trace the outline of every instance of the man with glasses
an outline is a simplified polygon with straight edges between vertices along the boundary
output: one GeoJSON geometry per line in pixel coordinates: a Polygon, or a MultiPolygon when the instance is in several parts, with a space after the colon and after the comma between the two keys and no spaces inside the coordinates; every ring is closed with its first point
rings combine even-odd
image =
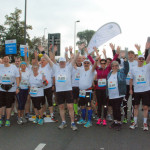
{"type": "Polygon", "coordinates": [[[134,121],[130,127],[130,129],[136,129],[134,128],[138,127],[137,123],[137,119],[139,108],[140,102],[142,99],[143,111],[143,115],[144,119],[143,126],[143,130],[146,131],[148,130],[147,120],[148,112],[148,107],[150,104],[149,98],[150,88],[150,81],[149,77],[150,71],[150,63],[146,65],[143,65],[144,60],[145,60],[143,55],[139,55],[138,58],[138,66],[135,66],[131,71],[130,88],[130,92],[131,96],[133,93],[132,86],[134,85],[134,117],[134,121]]]}

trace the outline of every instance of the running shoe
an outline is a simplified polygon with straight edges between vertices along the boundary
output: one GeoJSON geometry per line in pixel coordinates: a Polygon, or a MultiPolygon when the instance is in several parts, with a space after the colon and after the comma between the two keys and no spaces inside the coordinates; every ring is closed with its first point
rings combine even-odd
{"type": "Polygon", "coordinates": [[[60,129],[64,129],[66,126],[67,128],[67,126],[66,122],[62,122],[58,127],[60,129]]]}
{"type": "Polygon", "coordinates": [[[81,118],[77,123],[78,124],[82,125],[80,124],[86,124],[86,121],[81,118]]]}
{"type": "Polygon", "coordinates": [[[113,122],[109,127],[109,128],[114,129],[117,125],[117,123],[113,122]]]}
{"type": "Polygon", "coordinates": [[[144,123],[143,125],[143,129],[144,131],[148,131],[148,127],[147,123],[144,123]]]}
{"type": "Polygon", "coordinates": [[[22,118],[20,118],[22,117],[18,118],[17,122],[19,125],[23,124],[22,118]]]}
{"type": "Polygon", "coordinates": [[[98,125],[102,124],[102,120],[103,119],[99,118],[96,124],[98,125]]]}
{"type": "Polygon", "coordinates": [[[74,124],[76,123],[72,123],[71,126],[72,130],[74,131],[78,129],[76,125],[74,124]]]}
{"type": "Polygon", "coordinates": [[[138,127],[138,125],[133,122],[130,126],[129,128],[132,129],[134,129],[138,127]]]}
{"type": "Polygon", "coordinates": [[[43,125],[44,121],[42,117],[41,119],[38,120],[38,123],[39,125],[43,125]]]}
{"type": "Polygon", "coordinates": [[[131,124],[134,123],[134,119],[132,119],[130,120],[131,124]]]}
{"type": "Polygon", "coordinates": [[[23,117],[21,118],[23,123],[27,123],[27,119],[23,117]]]}
{"type": "Polygon", "coordinates": [[[52,120],[55,122],[59,122],[58,121],[55,117],[56,116],[52,116],[51,119],[52,120]]]}
{"type": "Polygon", "coordinates": [[[0,127],[2,127],[3,123],[2,119],[0,119],[0,127]]]}
{"type": "Polygon", "coordinates": [[[127,124],[127,118],[124,118],[123,123],[126,124],[127,124]]]}
{"type": "Polygon", "coordinates": [[[112,117],[110,116],[112,115],[107,115],[107,120],[109,121],[113,121],[112,117]]]}
{"type": "Polygon", "coordinates": [[[28,113],[26,113],[25,116],[26,120],[27,119],[31,118],[30,114],[28,113]]]}
{"type": "Polygon", "coordinates": [[[105,119],[103,119],[102,125],[105,126],[107,125],[107,123],[105,119]]]}
{"type": "Polygon", "coordinates": [[[34,123],[38,123],[39,118],[38,120],[37,116],[33,122],[34,123]]]}
{"type": "Polygon", "coordinates": [[[7,127],[11,126],[10,125],[10,120],[6,120],[5,125],[7,127]]]}
{"type": "Polygon", "coordinates": [[[86,128],[88,128],[92,126],[92,125],[91,121],[89,121],[83,126],[86,128]]]}

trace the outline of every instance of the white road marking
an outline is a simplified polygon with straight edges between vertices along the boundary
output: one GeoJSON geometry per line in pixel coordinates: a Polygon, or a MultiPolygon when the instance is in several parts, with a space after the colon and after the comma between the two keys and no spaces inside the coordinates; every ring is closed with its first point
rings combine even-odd
{"type": "Polygon", "coordinates": [[[34,149],[37,150],[42,150],[45,146],[47,144],[41,143],[34,149]]]}

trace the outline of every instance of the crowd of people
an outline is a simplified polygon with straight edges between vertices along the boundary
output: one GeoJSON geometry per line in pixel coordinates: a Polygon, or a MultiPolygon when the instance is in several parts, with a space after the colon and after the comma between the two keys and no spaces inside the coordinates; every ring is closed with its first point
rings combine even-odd
{"type": "Polygon", "coordinates": [[[76,130],[78,129],[76,124],[82,125],[86,128],[92,127],[92,121],[93,113],[96,117],[97,125],[107,126],[107,121],[112,121],[112,123],[109,127],[113,129],[120,130],[123,122],[125,124],[130,120],[131,122],[130,129],[135,129],[138,125],[138,121],[137,121],[140,103],[142,100],[143,112],[143,130],[148,131],[147,117],[148,119],[148,109],[150,105],[149,95],[150,97],[150,55],[148,55],[148,51],[150,48],[150,43],[146,43],[145,54],[143,55],[140,50],[140,46],[136,44],[135,46],[138,52],[138,56],[132,51],[128,51],[128,55],[120,55],[121,51],[119,45],[115,50],[115,45],[111,43],[110,46],[112,50],[113,58],[107,58],[106,50],[104,48],[103,52],[105,59],[100,57],[98,50],[95,46],[91,55],[84,44],[80,45],[77,54],[72,54],[72,47],[65,48],[65,57],[60,57],[57,62],[55,58],[55,54],[57,50],[57,45],[52,50],[52,44],[49,49],[49,54],[46,54],[43,47],[39,46],[38,48],[42,56],[38,62],[38,54],[36,50],[30,64],[27,55],[27,48],[25,48],[25,57],[23,62],[20,57],[16,57],[14,64],[10,63],[10,58],[6,54],[1,61],[0,68],[0,127],[5,126],[10,126],[10,118],[13,110],[17,105],[17,123],[20,125],[27,122],[27,120],[30,116],[30,105],[32,102],[35,116],[36,116],[33,122],[43,126],[45,114],[48,113],[53,121],[57,122],[53,107],[54,101],[58,106],[61,120],[61,124],[57,127],[61,129],[67,127],[66,118],[66,107],[70,117],[72,130],[76,130]],[[128,100],[131,99],[131,116],[128,116],[128,100]],[[84,48],[85,55],[81,56],[81,52],[84,48]],[[124,113],[122,118],[121,106],[124,113]],[[93,57],[93,53],[96,53],[96,57],[93,57]],[[130,99],[130,94],[132,98],[130,99]]]}

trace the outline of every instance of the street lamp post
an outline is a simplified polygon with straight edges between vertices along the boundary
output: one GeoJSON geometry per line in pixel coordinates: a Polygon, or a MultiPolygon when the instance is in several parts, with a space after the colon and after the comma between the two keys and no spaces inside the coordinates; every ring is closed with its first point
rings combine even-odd
{"type": "Polygon", "coordinates": [[[80,22],[80,20],[76,20],[78,21],[75,21],[74,26],[74,53],[75,55],[76,45],[76,23],[79,22],[80,22]]]}
{"type": "Polygon", "coordinates": [[[25,13],[24,26],[24,45],[26,45],[26,12],[27,4],[27,0],[25,0],[25,13]]]}
{"type": "Polygon", "coordinates": [[[43,46],[45,46],[45,30],[48,28],[44,28],[44,35],[43,42],[43,46]]]}

